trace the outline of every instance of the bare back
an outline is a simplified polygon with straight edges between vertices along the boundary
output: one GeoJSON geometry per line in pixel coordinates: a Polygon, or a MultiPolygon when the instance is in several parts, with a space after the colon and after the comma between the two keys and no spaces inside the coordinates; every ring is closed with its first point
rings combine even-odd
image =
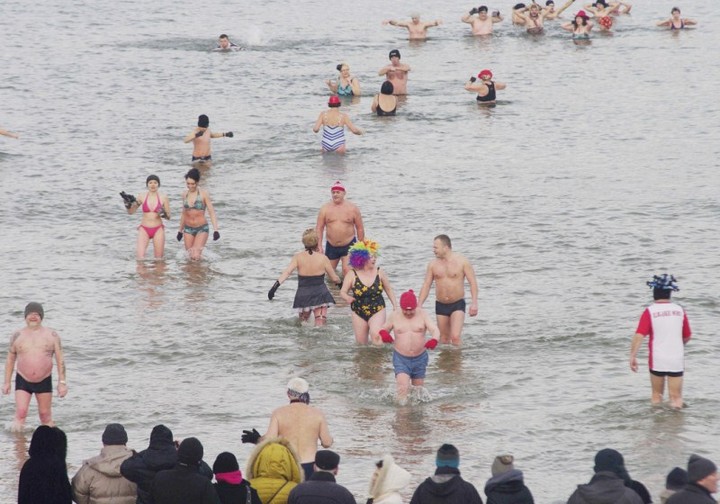
{"type": "MultiPolygon", "coordinates": [[[[203,157],[211,155],[211,132],[209,128],[207,128],[202,135],[193,139],[193,156],[198,157],[203,157]]],[[[201,130],[201,128],[196,128],[196,132],[201,130]]]]}
{"type": "Polygon", "coordinates": [[[10,351],[16,353],[17,372],[28,381],[34,383],[40,382],[51,375],[53,366],[53,357],[55,353],[55,345],[59,337],[54,330],[41,326],[37,328],[24,328],[14,333],[11,338],[10,351]]]}
{"type": "Polygon", "coordinates": [[[328,258],[324,254],[317,252],[310,253],[306,251],[303,251],[296,254],[297,266],[298,275],[305,276],[316,276],[324,274],[330,266],[328,258]]]}
{"type": "Polygon", "coordinates": [[[313,462],[317,451],[318,439],[326,449],[333,444],[324,415],[320,410],[300,402],[296,402],[276,409],[272,415],[267,436],[278,435],[288,440],[298,453],[302,463],[313,462]]]}

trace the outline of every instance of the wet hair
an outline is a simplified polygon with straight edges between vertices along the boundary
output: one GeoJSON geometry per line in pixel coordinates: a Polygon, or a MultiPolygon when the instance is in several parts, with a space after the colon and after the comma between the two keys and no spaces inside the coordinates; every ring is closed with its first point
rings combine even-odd
{"type": "Polygon", "coordinates": [[[209,119],[207,115],[203,114],[198,117],[198,121],[197,126],[203,128],[207,128],[209,125],[209,119]]]}
{"type": "Polygon", "coordinates": [[[149,182],[153,180],[157,182],[159,187],[160,185],[160,180],[158,176],[153,174],[152,174],[148,176],[146,180],[146,188],[149,183],[149,182]]]}
{"type": "Polygon", "coordinates": [[[388,95],[392,95],[394,91],[394,85],[389,81],[385,81],[381,86],[381,91],[380,89],[381,94],[388,95]]]}
{"type": "Polygon", "coordinates": [[[671,11],[671,14],[675,12],[681,13],[681,10],[677,7],[673,7],[671,11]]]}
{"type": "Polygon", "coordinates": [[[191,168],[186,174],[184,178],[186,180],[189,178],[193,180],[197,183],[199,183],[201,177],[200,172],[197,168],[191,168]]]}
{"type": "Polygon", "coordinates": [[[484,5],[482,5],[478,7],[478,12],[488,12],[488,7],[484,5]]]}
{"type": "Polygon", "coordinates": [[[525,8],[527,6],[523,3],[517,3],[513,8],[513,10],[516,10],[525,8]]]}
{"type": "Polygon", "coordinates": [[[302,242],[306,249],[310,254],[317,248],[318,242],[318,236],[315,228],[307,228],[303,233],[302,238],[302,242]]]}
{"type": "Polygon", "coordinates": [[[221,34],[219,37],[219,39],[228,39],[228,35],[226,34],[221,34]]]}
{"type": "Polygon", "coordinates": [[[452,248],[451,241],[451,240],[448,235],[442,234],[441,235],[437,235],[434,239],[434,240],[438,240],[449,248],[452,248]]]}

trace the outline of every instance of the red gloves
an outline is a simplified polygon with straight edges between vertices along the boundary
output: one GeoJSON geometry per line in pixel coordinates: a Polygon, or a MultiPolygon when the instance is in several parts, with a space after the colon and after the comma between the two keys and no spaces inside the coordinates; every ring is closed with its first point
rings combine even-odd
{"type": "Polygon", "coordinates": [[[425,348],[431,350],[436,348],[438,343],[438,340],[436,339],[429,339],[425,344],[425,348]]]}
{"type": "Polygon", "coordinates": [[[392,336],[388,331],[384,330],[380,330],[379,333],[384,344],[385,343],[393,343],[394,341],[393,337],[392,336]]]}

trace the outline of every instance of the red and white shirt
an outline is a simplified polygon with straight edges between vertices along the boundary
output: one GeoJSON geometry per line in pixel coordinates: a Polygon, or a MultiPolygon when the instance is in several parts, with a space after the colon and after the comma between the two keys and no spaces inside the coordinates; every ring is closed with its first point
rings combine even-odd
{"type": "Polygon", "coordinates": [[[682,307],[674,303],[660,301],[652,304],[642,313],[636,332],[645,336],[649,336],[649,366],[651,370],[662,372],[679,372],[684,371],[684,345],[691,337],[691,331],[686,313],[682,307]]]}

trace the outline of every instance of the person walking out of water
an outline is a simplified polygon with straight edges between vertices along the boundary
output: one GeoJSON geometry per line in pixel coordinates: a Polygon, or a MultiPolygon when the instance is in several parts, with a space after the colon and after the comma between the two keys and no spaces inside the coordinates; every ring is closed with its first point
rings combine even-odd
{"type": "Polygon", "coordinates": [[[672,31],[679,30],[683,29],[689,26],[693,26],[697,24],[697,21],[687,18],[681,18],[681,10],[677,7],[673,7],[671,11],[671,18],[658,22],[657,26],[661,27],[668,28],[672,31]]]}
{"type": "Polygon", "coordinates": [[[347,126],[350,131],[357,135],[363,135],[363,130],[355,126],[347,115],[339,111],[341,102],[338,96],[333,95],[329,98],[328,103],[329,110],[321,112],[313,128],[313,132],[318,133],[322,127],[323,133],[321,143],[322,152],[336,152],[343,155],[346,151],[346,142],[344,128],[347,126]]]}
{"type": "Polygon", "coordinates": [[[351,305],[353,330],[358,344],[367,344],[369,335],[373,338],[373,343],[379,344],[379,340],[375,338],[386,319],[385,302],[383,296],[383,291],[387,293],[394,310],[398,308],[393,290],[385,273],[376,264],[379,246],[374,240],[365,239],[354,244],[349,251],[349,262],[352,269],[345,277],[341,289],[341,295],[345,301],[351,305]]]}
{"type": "Polygon", "coordinates": [[[393,364],[396,380],[397,393],[396,398],[401,405],[406,403],[411,383],[414,388],[423,386],[429,357],[427,350],[436,348],[440,334],[439,329],[430,318],[426,311],[418,307],[417,299],[413,291],[409,290],[401,295],[400,300],[401,313],[393,312],[380,330],[378,336],[384,343],[394,343],[393,364]],[[426,341],[425,332],[430,332],[432,338],[426,341]],[[394,331],[395,337],[391,335],[389,331],[394,331]]]}
{"type": "Polygon", "coordinates": [[[136,250],[136,258],[140,260],[144,259],[148,246],[152,239],[154,256],[157,260],[164,256],[165,236],[164,226],[162,219],[170,220],[170,207],[168,197],[159,192],[160,182],[159,177],[153,174],[148,176],[146,180],[147,193],[141,193],[136,197],[122,193],[121,194],[125,200],[125,205],[128,213],[133,214],[140,208],[143,213],[141,223],[138,227],[138,232],[136,250]]]}
{"type": "MultiPolygon", "coordinates": [[[[321,242],[324,234],[326,239],[324,253],[330,261],[333,269],[337,267],[338,262],[342,261],[342,273],[344,277],[348,270],[348,249],[358,240],[365,240],[365,234],[363,220],[359,208],[354,204],[346,200],[346,189],[340,181],[336,181],[331,188],[331,201],[323,205],[318,214],[316,226],[317,239],[321,242]]],[[[323,247],[319,251],[323,254],[323,247]]]]}
{"type": "Polygon", "coordinates": [[[327,274],[335,284],[340,285],[340,280],[327,257],[318,250],[318,238],[315,228],[309,228],[303,233],[302,240],[305,250],[295,254],[287,268],[282,273],[268,293],[268,299],[272,300],[276,291],[283,282],[297,269],[298,273],[298,286],[294,301],[293,308],[298,311],[301,322],[308,321],[311,311],[314,315],[315,327],[326,324],[328,306],[336,303],[325,283],[325,274],[327,274]]]}
{"type": "Polygon", "coordinates": [[[198,117],[197,127],[183,139],[184,143],[193,142],[193,147],[192,162],[201,164],[210,162],[212,158],[211,151],[211,139],[224,137],[233,138],[233,132],[217,133],[211,132],[209,128],[209,120],[208,116],[203,114],[198,117]]]}
{"type": "Polygon", "coordinates": [[[360,96],[361,94],[360,84],[358,79],[350,74],[350,68],[348,63],[343,62],[337,65],[337,69],[340,75],[338,77],[336,81],[328,80],[327,79],[326,84],[332,93],[341,97],[360,96]]]}
{"type": "Polygon", "coordinates": [[[43,326],[44,310],[40,303],[30,301],[25,308],[24,315],[26,326],[12,334],[7,357],[2,393],[6,395],[10,394],[12,374],[17,364],[15,379],[15,396],[16,410],[12,428],[13,432],[21,432],[24,427],[32,395],[36,395],[40,424],[53,426],[52,411],[52,381],[53,355],[56,361],[58,380],[57,391],[60,398],[65,397],[68,391],[64,358],[60,336],[55,330],[43,326]]]}
{"type": "Polygon", "coordinates": [[[393,84],[393,95],[407,95],[407,86],[408,74],[411,70],[410,66],[400,62],[401,56],[399,49],[392,49],[389,53],[390,64],[387,65],[380,69],[378,73],[379,76],[385,76],[387,80],[393,84]]]}
{"type": "Polygon", "coordinates": [[[663,399],[665,384],[667,380],[669,398],[671,407],[678,409],[683,407],[682,390],[684,367],[684,347],[691,338],[691,329],[684,309],[671,301],[671,292],[679,290],[673,275],[664,274],[660,276],[655,275],[653,279],[646,284],[653,289],[654,303],[645,309],[641,317],[631,344],[630,357],[630,367],[633,372],[638,372],[637,353],[645,336],[649,336],[649,365],[652,393],[651,400],[652,404],[660,404],[663,399]]]}
{"type": "Polygon", "coordinates": [[[380,94],[376,94],[371,105],[371,110],[379,116],[395,116],[397,108],[397,98],[393,94],[394,89],[392,83],[388,81],[382,82],[380,94]]]}
{"type": "Polygon", "coordinates": [[[446,235],[442,234],[435,237],[433,244],[433,253],[437,257],[428,264],[426,275],[419,297],[419,302],[421,306],[428,297],[433,281],[436,287],[436,313],[441,343],[451,343],[457,346],[461,345],[461,336],[464,323],[466,306],[464,285],[466,278],[470,286],[471,300],[469,314],[472,318],[478,314],[478,285],[473,267],[465,257],[452,251],[451,239],[446,235]]]}
{"type": "Polygon", "coordinates": [[[472,34],[476,36],[487,35],[492,34],[494,24],[502,21],[504,19],[497,10],[492,16],[488,16],[488,7],[484,5],[477,8],[473,8],[466,14],[462,16],[461,21],[471,25],[472,34]]]}
{"type": "Polygon", "coordinates": [[[383,25],[391,24],[389,25],[408,29],[407,30],[409,35],[409,40],[425,40],[427,37],[427,29],[430,27],[436,27],[442,24],[442,20],[436,20],[432,22],[421,22],[419,14],[411,14],[411,21],[405,21],[387,20],[383,21],[383,25]]]}
{"type": "Polygon", "coordinates": [[[183,208],[179,225],[179,230],[176,237],[178,241],[184,240],[184,247],[192,260],[199,260],[209,237],[209,228],[205,213],[207,208],[214,231],[213,236],[213,241],[219,240],[220,234],[216,216],[210,196],[207,191],[199,188],[200,172],[197,168],[192,168],[185,176],[187,190],[182,194],[183,208]]]}
{"type": "Polygon", "coordinates": [[[484,69],[478,74],[479,82],[473,75],[465,84],[465,89],[470,92],[477,93],[476,100],[478,104],[485,105],[492,105],[496,103],[496,91],[506,89],[506,83],[496,82],[492,80],[493,74],[489,69],[484,69]]]}
{"type": "Polygon", "coordinates": [[[249,430],[244,430],[241,439],[243,443],[250,443],[257,444],[262,440],[268,440],[279,436],[288,440],[292,446],[297,452],[301,460],[306,480],[312,475],[318,440],[323,448],[330,448],[333,443],[333,438],[330,434],[327,422],[322,411],[309,405],[310,399],[308,382],[302,378],[294,377],[287,383],[287,394],[290,404],[276,409],[272,414],[266,433],[262,437],[255,429],[249,430]]]}

